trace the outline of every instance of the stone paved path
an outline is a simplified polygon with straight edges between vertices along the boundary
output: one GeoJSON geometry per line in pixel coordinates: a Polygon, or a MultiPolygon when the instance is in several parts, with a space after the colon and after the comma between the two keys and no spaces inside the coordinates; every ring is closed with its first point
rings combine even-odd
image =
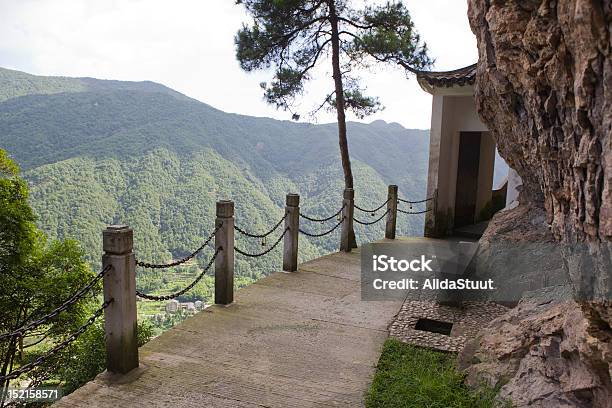
{"type": "MultiPolygon", "coordinates": [[[[461,307],[455,307],[439,304],[433,301],[430,294],[427,298],[417,299],[418,296],[409,296],[405,301],[390,328],[390,336],[409,344],[441,351],[458,352],[462,350],[468,340],[476,336],[479,330],[491,321],[505,313],[508,309],[501,305],[490,302],[464,302],[461,307]],[[452,329],[449,335],[423,330],[416,330],[418,319],[426,319],[448,323],[452,323],[452,329]]],[[[440,240],[417,237],[401,237],[394,241],[384,241],[384,242],[397,245],[403,245],[407,251],[416,251],[425,244],[433,248],[442,247],[451,242],[461,242],[467,245],[478,244],[473,240],[459,237],[440,240]]],[[[475,252],[476,246],[472,248],[475,252]]],[[[418,255],[417,251],[414,255],[418,255]]]]}
{"type": "Polygon", "coordinates": [[[235,303],[227,307],[212,306],[149,342],[140,351],[141,367],[121,379],[110,379],[105,373],[58,402],[55,407],[297,407],[357,407],[363,405],[363,397],[370,384],[384,342],[388,335],[387,329],[401,306],[402,301],[364,302],[360,301],[360,260],[358,250],[350,254],[337,253],[302,264],[296,273],[276,273],[238,292],[235,303]]]}
{"type": "Polygon", "coordinates": [[[429,301],[422,301],[406,300],[395,320],[390,327],[390,336],[410,344],[442,351],[457,352],[461,351],[469,340],[475,337],[481,329],[491,321],[507,312],[509,308],[490,302],[466,302],[460,307],[453,307],[439,304],[429,301]],[[416,329],[419,318],[452,323],[452,329],[449,335],[416,329]]]}

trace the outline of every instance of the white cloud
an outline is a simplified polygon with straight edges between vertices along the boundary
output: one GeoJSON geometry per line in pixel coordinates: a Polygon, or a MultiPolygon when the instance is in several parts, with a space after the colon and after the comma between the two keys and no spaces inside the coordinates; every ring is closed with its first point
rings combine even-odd
{"type": "MultiPolygon", "coordinates": [[[[235,33],[247,18],[242,9],[231,0],[185,0],[178,2],[163,0],[81,0],[0,0],[0,66],[42,75],[85,76],[108,79],[157,81],[225,111],[251,115],[288,119],[289,115],[265,104],[259,83],[270,78],[264,73],[249,74],[242,71],[235,60],[233,38],[235,33]]],[[[452,69],[473,63],[477,57],[475,41],[467,22],[467,5],[465,1],[449,0],[415,0],[406,3],[411,12],[417,28],[429,46],[437,69],[452,69]]],[[[429,128],[431,97],[421,90],[414,77],[408,78],[398,69],[362,75],[370,94],[378,96],[387,109],[365,120],[381,119],[400,123],[406,127],[429,128]]],[[[323,75],[309,85],[301,111],[308,111],[330,86],[330,80],[323,75]]],[[[335,115],[326,113],[317,117],[320,122],[334,121],[335,115]]]]}

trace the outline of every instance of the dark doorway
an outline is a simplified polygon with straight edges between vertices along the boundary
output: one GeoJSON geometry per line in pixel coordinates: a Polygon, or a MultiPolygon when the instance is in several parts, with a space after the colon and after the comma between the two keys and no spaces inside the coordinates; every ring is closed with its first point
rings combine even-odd
{"type": "Polygon", "coordinates": [[[453,323],[440,321],[424,318],[419,318],[415,326],[415,330],[426,331],[445,335],[449,335],[451,334],[453,323]]]}
{"type": "Polygon", "coordinates": [[[478,186],[479,165],[481,137],[481,132],[460,132],[460,138],[458,158],[458,164],[456,190],[454,224],[454,228],[474,224],[478,186]]]}

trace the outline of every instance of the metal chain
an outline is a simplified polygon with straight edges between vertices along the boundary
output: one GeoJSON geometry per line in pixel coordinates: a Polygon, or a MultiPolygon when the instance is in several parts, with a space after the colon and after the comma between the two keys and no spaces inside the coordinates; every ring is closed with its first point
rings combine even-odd
{"type": "Polygon", "coordinates": [[[398,202],[402,202],[410,204],[417,204],[427,202],[432,200],[436,197],[430,197],[425,199],[416,201],[404,200],[405,199],[398,198],[398,202]]]}
{"type": "Polygon", "coordinates": [[[373,221],[369,222],[367,222],[361,221],[354,217],[353,220],[357,223],[361,225],[367,226],[375,224],[381,220],[389,213],[389,209],[379,217],[379,218],[373,221]]]}
{"type": "Polygon", "coordinates": [[[192,253],[186,257],[174,262],[166,264],[154,264],[136,261],[136,265],[146,268],[153,269],[164,269],[172,267],[178,266],[194,258],[197,254],[203,250],[205,246],[209,243],[223,224],[222,221],[209,236],[203,244],[197,249],[192,253]]]}
{"type": "Polygon", "coordinates": [[[107,265],[86,285],[73,294],[71,297],[55,309],[40,318],[25,325],[20,328],[9,333],[0,334],[0,340],[7,338],[11,338],[15,336],[21,337],[28,331],[33,329],[43,324],[44,324],[64,311],[84,297],[87,292],[111,269],[112,265],[107,265]]]}
{"type": "Polygon", "coordinates": [[[244,256],[251,257],[255,258],[263,256],[267,254],[271,251],[278,245],[289,229],[289,227],[287,227],[272,246],[263,252],[255,254],[248,253],[242,250],[237,247],[234,247],[234,250],[240,254],[244,256]]]}
{"type": "Polygon", "coordinates": [[[253,238],[264,238],[266,237],[275,231],[282,223],[286,218],[287,215],[285,214],[272,229],[267,232],[263,234],[256,234],[250,233],[238,227],[238,226],[234,225],[234,229],[240,233],[248,237],[253,238]]]}
{"type": "Polygon", "coordinates": [[[0,382],[17,378],[21,375],[32,370],[46,361],[46,360],[65,348],[78,338],[88,327],[92,325],[97,318],[101,315],[106,307],[112,303],[113,299],[104,302],[100,308],[96,310],[92,316],[87,320],[88,321],[67,338],[48,351],[31,362],[22,366],[18,369],[4,376],[0,376],[0,382]]]}
{"type": "Polygon", "coordinates": [[[345,217],[341,217],[343,218],[333,227],[329,230],[323,233],[317,234],[319,233],[312,233],[299,229],[299,232],[307,236],[312,237],[322,237],[326,235],[330,234],[334,231],[342,224],[345,219],[345,217]]]}
{"type": "Polygon", "coordinates": [[[210,268],[215,260],[218,254],[222,249],[220,246],[215,252],[213,256],[209,262],[197,278],[189,285],[183,289],[177,292],[167,295],[153,295],[145,294],[137,290],[136,291],[137,296],[145,299],[157,301],[163,301],[173,299],[182,295],[193,288],[203,277],[210,268]]]}
{"type": "Polygon", "coordinates": [[[346,205],[344,203],[343,206],[337,212],[332,215],[328,217],[323,219],[319,219],[308,216],[300,212],[300,216],[305,219],[314,222],[326,222],[338,216],[344,209],[346,205]]]}
{"type": "Polygon", "coordinates": [[[389,197],[387,200],[378,207],[376,209],[370,210],[359,207],[357,204],[354,204],[354,208],[363,212],[370,213],[374,213],[376,212],[385,206],[390,200],[389,197]]]}
{"type": "Polygon", "coordinates": [[[413,212],[409,211],[401,210],[402,209],[397,209],[398,212],[406,214],[421,214],[426,213],[432,211],[432,209],[428,209],[426,210],[413,212]]]}

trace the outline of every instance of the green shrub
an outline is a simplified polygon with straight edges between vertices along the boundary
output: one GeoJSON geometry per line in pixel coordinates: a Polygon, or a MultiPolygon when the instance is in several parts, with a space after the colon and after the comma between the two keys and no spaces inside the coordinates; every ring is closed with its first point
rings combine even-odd
{"type": "MultiPolygon", "coordinates": [[[[66,351],[66,358],[62,358],[62,366],[57,374],[52,380],[61,384],[64,394],[69,394],[92,379],[106,368],[106,356],[104,332],[104,319],[100,319],[78,338],[66,351]]],[[[153,329],[148,321],[138,322],[137,332],[139,348],[151,339],[153,329]]]]}

